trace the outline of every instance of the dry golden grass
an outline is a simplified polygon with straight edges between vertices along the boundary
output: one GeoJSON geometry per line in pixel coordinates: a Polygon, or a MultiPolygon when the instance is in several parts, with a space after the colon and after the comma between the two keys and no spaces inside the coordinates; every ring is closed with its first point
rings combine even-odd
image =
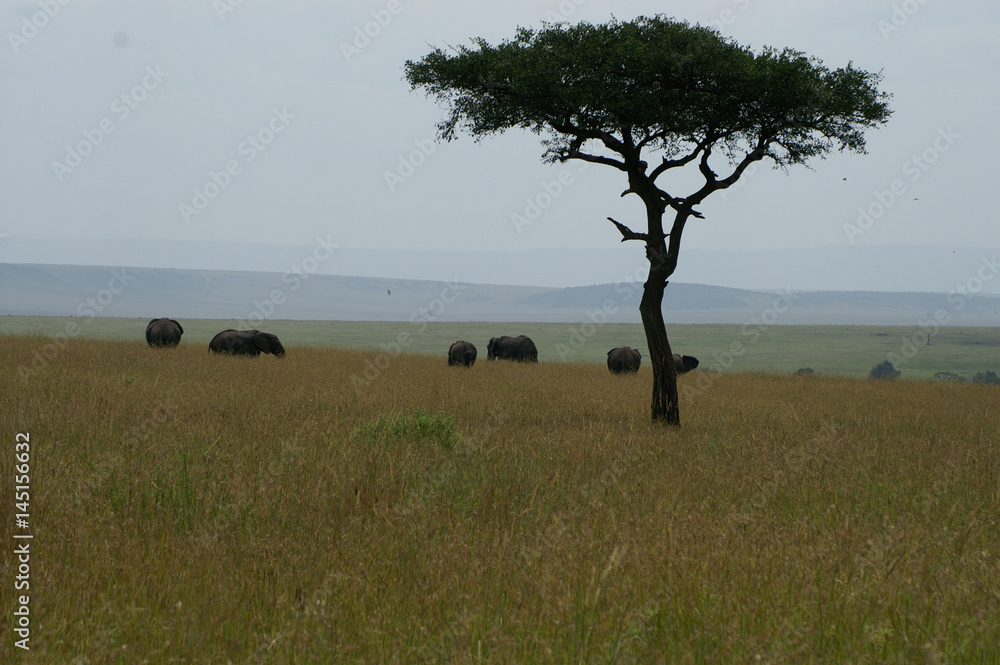
{"type": "MultiPolygon", "coordinates": [[[[0,418],[9,443],[0,460],[4,507],[13,495],[13,433],[30,431],[33,453],[32,651],[13,650],[11,573],[4,574],[2,652],[26,663],[564,662],[581,663],[995,663],[1000,661],[1000,439],[995,386],[756,375],[683,376],[682,429],[668,430],[649,425],[650,372],[612,377],[602,365],[489,363],[482,357],[471,370],[446,367],[444,355],[379,357],[374,353],[290,346],[286,359],[210,357],[200,345],[160,351],[135,343],[74,339],[26,383],[16,375],[45,339],[0,336],[4,370],[0,418]],[[367,361],[386,365],[359,386],[367,361]]],[[[2,521],[4,571],[11,571],[12,508],[2,521]]]]}

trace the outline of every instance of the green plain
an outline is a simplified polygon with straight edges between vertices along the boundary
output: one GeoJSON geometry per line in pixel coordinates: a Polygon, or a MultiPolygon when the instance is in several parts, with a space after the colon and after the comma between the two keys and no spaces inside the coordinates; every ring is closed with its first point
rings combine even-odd
{"type": "MultiPolygon", "coordinates": [[[[985,370],[1000,371],[1000,328],[944,327],[935,331],[927,345],[927,331],[917,327],[884,326],[746,325],[667,325],[672,351],[699,358],[702,371],[760,371],[784,373],[810,367],[817,373],[863,376],[884,359],[892,359],[904,378],[929,379],[939,372],[950,372],[967,379],[985,370]]],[[[269,320],[257,327],[279,336],[285,346],[329,346],[346,349],[376,349],[390,354],[411,353],[445,356],[451,343],[462,338],[477,345],[480,359],[485,360],[487,341],[493,336],[526,334],[535,341],[542,361],[604,363],[608,349],[625,344],[640,349],[645,362],[648,357],[643,330],[640,324],[465,322],[451,323],[405,322],[358,322],[269,320]]],[[[0,335],[37,335],[43,347],[48,337],[73,337],[103,339],[143,339],[147,320],[116,318],[26,317],[0,316],[0,335]]],[[[218,331],[238,326],[232,319],[185,319],[182,344],[206,344],[218,331]]]]}

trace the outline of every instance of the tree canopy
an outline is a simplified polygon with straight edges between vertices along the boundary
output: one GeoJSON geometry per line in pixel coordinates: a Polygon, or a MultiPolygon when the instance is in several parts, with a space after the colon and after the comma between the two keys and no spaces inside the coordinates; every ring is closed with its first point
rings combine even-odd
{"type": "Polygon", "coordinates": [[[657,16],[600,24],[546,24],[539,30],[520,28],[512,39],[495,46],[480,38],[447,52],[439,48],[405,66],[407,81],[445,105],[448,114],[438,127],[440,139],[451,140],[462,130],[477,139],[518,127],[544,136],[544,161],[559,162],[577,159],[618,169],[628,176],[627,194],[637,194],[646,206],[646,230],[640,233],[612,219],[625,240],[645,241],[651,265],[641,308],[654,371],[653,418],[677,423],[676,382],[660,308],[667,279],[676,268],[683,228],[689,217],[703,217],[694,207],[713,192],[733,185],[753,162],[769,159],[778,169],[802,164],[835,150],[865,153],[865,132],[888,121],[890,95],[877,89],[882,75],[848,66],[830,70],[819,60],[792,49],[751,51],[709,28],[657,16]],[[665,172],[690,165],[701,173],[704,183],[682,196],[657,183],[665,172]],[[665,232],[661,217],[670,208],[674,213],[669,232],[665,232]],[[660,161],[648,162],[648,154],[656,155],[660,161]]]}
{"type": "MultiPolygon", "coordinates": [[[[460,46],[453,55],[437,48],[418,62],[406,62],[407,80],[449,106],[449,116],[439,125],[440,137],[451,140],[459,128],[478,138],[517,127],[548,135],[546,158],[551,161],[586,157],[579,139],[599,141],[615,153],[618,146],[612,138],[651,150],[661,150],[667,160],[718,147],[731,157],[744,147],[768,146],[765,156],[781,166],[799,164],[835,148],[865,152],[864,131],[888,119],[888,96],[875,88],[881,77],[851,66],[831,71],[818,60],[791,49],[777,50],[766,47],[759,55],[707,28],[657,17],[641,17],[628,23],[548,25],[541,30],[519,29],[515,38],[495,46],[475,38],[475,48],[460,46]]],[[[622,162],[597,160],[624,170],[622,162]]]]}

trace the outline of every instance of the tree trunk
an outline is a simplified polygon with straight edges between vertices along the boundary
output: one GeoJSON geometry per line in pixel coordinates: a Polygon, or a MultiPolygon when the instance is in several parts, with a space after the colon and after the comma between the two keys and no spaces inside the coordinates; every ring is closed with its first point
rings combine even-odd
{"type": "Polygon", "coordinates": [[[691,213],[690,208],[678,210],[669,234],[663,234],[663,215],[666,209],[666,203],[662,195],[645,176],[645,164],[636,160],[641,167],[630,172],[630,186],[642,199],[645,205],[647,218],[646,253],[650,268],[639,309],[645,332],[654,378],[651,402],[651,414],[653,424],[680,426],[677,374],[668,340],[662,312],[662,301],[667,281],[676,269],[681,237],[686,220],[691,213]]]}
{"type": "Polygon", "coordinates": [[[651,261],[650,273],[645,285],[639,309],[645,332],[654,377],[651,404],[652,420],[654,424],[680,425],[677,375],[662,313],[662,301],[666,283],[662,269],[657,269],[656,262],[651,261]]]}

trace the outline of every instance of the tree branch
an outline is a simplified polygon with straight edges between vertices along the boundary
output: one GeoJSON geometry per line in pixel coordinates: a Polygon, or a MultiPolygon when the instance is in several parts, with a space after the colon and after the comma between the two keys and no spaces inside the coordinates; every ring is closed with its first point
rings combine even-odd
{"type": "Polygon", "coordinates": [[[581,152],[577,150],[571,150],[564,154],[564,159],[579,159],[583,161],[611,166],[623,171],[627,168],[623,162],[610,158],[581,152]]]}
{"type": "Polygon", "coordinates": [[[708,163],[712,151],[709,145],[704,151],[698,165],[699,170],[702,174],[707,182],[712,183],[717,183],[718,177],[716,173],[711,169],[708,163]]]}
{"type": "MultiPolygon", "coordinates": [[[[699,154],[706,150],[710,150],[712,144],[724,136],[723,134],[713,133],[708,133],[703,140],[697,143],[694,149],[686,155],[677,159],[671,159],[663,158],[661,164],[656,167],[650,174],[650,179],[654,181],[664,172],[669,169],[684,166],[697,158],[699,154]]],[[[694,137],[691,137],[690,141],[694,142],[694,137]]]]}
{"type": "MultiPolygon", "coordinates": [[[[751,164],[768,156],[769,147],[775,136],[761,134],[754,149],[747,153],[729,176],[721,179],[708,167],[707,161],[710,150],[706,152],[698,166],[705,177],[705,184],[699,191],[684,199],[684,205],[691,206],[701,202],[712,192],[730,187],[739,179],[751,164]]],[[[693,216],[703,217],[688,207],[693,216]]]]}
{"type": "Polygon", "coordinates": [[[552,127],[558,131],[570,134],[574,137],[567,149],[558,157],[562,161],[573,159],[610,166],[623,171],[627,168],[624,162],[607,157],[581,152],[582,145],[589,139],[603,140],[600,135],[604,132],[588,131],[576,127],[568,120],[560,124],[550,123],[552,127]]]}
{"type": "Polygon", "coordinates": [[[611,133],[598,129],[585,129],[574,124],[569,117],[561,121],[549,120],[546,123],[559,133],[568,134],[576,137],[574,143],[580,140],[581,145],[583,140],[592,139],[601,141],[607,148],[620,154],[624,154],[625,150],[625,145],[611,133]]]}
{"type": "Polygon", "coordinates": [[[606,218],[615,225],[623,236],[621,242],[624,242],[628,240],[637,240],[648,241],[648,234],[634,232],[629,228],[610,217],[606,218]]]}
{"type": "Polygon", "coordinates": [[[774,137],[766,135],[761,135],[754,149],[749,153],[743,159],[729,176],[721,180],[714,180],[715,189],[724,189],[729,187],[735,183],[752,163],[760,160],[767,156],[770,144],[774,137]]]}

